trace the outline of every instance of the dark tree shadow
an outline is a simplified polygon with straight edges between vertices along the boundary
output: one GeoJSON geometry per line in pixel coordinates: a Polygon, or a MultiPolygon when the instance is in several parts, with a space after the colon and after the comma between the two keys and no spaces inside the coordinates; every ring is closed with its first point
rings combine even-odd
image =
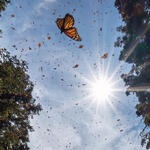
{"type": "Polygon", "coordinates": [[[142,147],[145,143],[146,145],[146,149],[150,149],[150,115],[150,0],[116,0],[115,2],[115,6],[118,10],[122,17],[122,19],[125,24],[124,26],[121,26],[117,28],[118,31],[123,33],[123,36],[118,38],[114,45],[117,47],[121,47],[122,49],[121,51],[119,60],[124,61],[128,63],[133,65],[129,73],[127,74],[122,74],[122,76],[121,76],[124,81],[126,86],[128,87],[126,93],[128,95],[131,93],[135,93],[137,97],[139,102],[136,106],[136,113],[138,117],[142,117],[145,127],[141,132],[141,135],[142,139],[141,143],[142,147]]]}

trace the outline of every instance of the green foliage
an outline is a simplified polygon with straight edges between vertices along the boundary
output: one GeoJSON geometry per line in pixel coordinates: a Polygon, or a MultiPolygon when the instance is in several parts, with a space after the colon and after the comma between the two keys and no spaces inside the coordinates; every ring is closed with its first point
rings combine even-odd
{"type": "Polygon", "coordinates": [[[122,51],[121,51],[119,59],[128,63],[133,64],[134,64],[129,73],[128,74],[124,74],[121,76],[123,79],[125,83],[125,85],[129,87],[125,94],[129,95],[132,92],[136,94],[137,98],[138,98],[139,104],[136,105],[136,113],[138,117],[142,117],[145,127],[141,133],[142,140],[141,143],[142,146],[146,145],[146,149],[150,149],[150,133],[149,129],[150,125],[150,92],[146,91],[139,91],[138,89],[140,86],[143,90],[145,87],[149,88],[150,86],[150,10],[150,0],[116,0],[115,2],[115,6],[118,10],[122,17],[123,22],[124,21],[125,25],[117,28],[118,31],[123,33],[123,37],[118,37],[116,42],[115,45],[117,47],[122,47],[122,51]],[[131,90],[128,89],[133,89],[131,90]]]}
{"type": "Polygon", "coordinates": [[[30,119],[33,115],[37,114],[41,111],[41,107],[40,104],[35,104],[35,100],[32,96],[33,85],[31,81],[29,80],[29,76],[26,74],[27,68],[25,61],[19,61],[16,57],[16,56],[11,57],[9,53],[4,49],[0,49],[0,150],[28,150],[29,148],[27,144],[29,141],[28,131],[33,131],[32,125],[31,127],[30,123],[30,119]]]}
{"type": "Polygon", "coordinates": [[[0,12],[5,10],[6,7],[9,2],[10,4],[10,0],[0,0],[0,12]]]}

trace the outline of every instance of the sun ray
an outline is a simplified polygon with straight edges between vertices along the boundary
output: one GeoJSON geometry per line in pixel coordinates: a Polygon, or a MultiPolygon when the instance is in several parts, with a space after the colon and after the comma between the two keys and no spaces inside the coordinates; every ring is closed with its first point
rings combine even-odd
{"type": "Polygon", "coordinates": [[[107,75],[110,68],[112,57],[112,55],[114,51],[114,46],[109,54],[110,56],[109,58],[108,56],[108,61],[105,73],[105,75],[107,75]]]}
{"type": "Polygon", "coordinates": [[[115,114],[117,114],[117,111],[113,104],[111,100],[107,100],[108,105],[109,105],[115,114]]]}
{"type": "Polygon", "coordinates": [[[114,82],[110,81],[106,76],[102,76],[102,73],[101,76],[97,76],[100,74],[98,72],[98,75],[94,75],[94,79],[93,77],[92,79],[88,81],[89,84],[87,88],[85,89],[88,90],[89,94],[87,97],[87,99],[91,99],[89,107],[95,103],[96,103],[96,111],[97,113],[100,106],[105,104],[105,103],[109,102],[109,106],[110,105],[113,110],[114,111],[116,112],[115,108],[114,108],[112,103],[108,101],[110,100],[110,96],[112,98],[116,97],[114,96],[114,92],[116,92],[120,90],[114,87],[114,85],[119,82],[114,81],[116,82],[114,82]],[[95,78],[96,76],[96,80],[95,78]]]}
{"type": "MultiPolygon", "coordinates": [[[[132,42],[129,49],[128,53],[127,53],[125,58],[123,60],[118,66],[113,73],[111,78],[115,77],[114,76],[123,64],[125,64],[126,61],[133,52],[138,44],[139,44],[139,40],[136,40],[132,42]]],[[[139,35],[141,37],[142,36],[147,32],[148,28],[148,23],[147,23],[145,28],[144,29],[139,35]]]]}
{"type": "Polygon", "coordinates": [[[150,85],[144,85],[140,86],[141,85],[137,86],[127,88],[127,91],[132,92],[144,92],[145,91],[150,92],[150,85]]]}

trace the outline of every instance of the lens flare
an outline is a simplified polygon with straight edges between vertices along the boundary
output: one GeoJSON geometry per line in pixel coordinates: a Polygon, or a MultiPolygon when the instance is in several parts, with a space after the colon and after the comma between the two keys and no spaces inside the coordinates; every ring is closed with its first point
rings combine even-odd
{"type": "Polygon", "coordinates": [[[90,89],[91,96],[95,98],[97,100],[105,100],[109,98],[113,93],[113,88],[112,84],[107,78],[101,77],[100,78],[95,80],[96,81],[91,82],[90,89]]]}
{"type": "Polygon", "coordinates": [[[89,87],[88,89],[89,93],[89,96],[92,100],[93,101],[97,103],[99,105],[104,102],[107,101],[109,101],[110,98],[114,98],[115,97],[114,94],[115,91],[119,91],[118,90],[115,86],[116,82],[114,80],[114,82],[111,80],[112,79],[102,75],[100,76],[96,78],[95,77],[93,81],[92,79],[89,83],[89,87]]]}

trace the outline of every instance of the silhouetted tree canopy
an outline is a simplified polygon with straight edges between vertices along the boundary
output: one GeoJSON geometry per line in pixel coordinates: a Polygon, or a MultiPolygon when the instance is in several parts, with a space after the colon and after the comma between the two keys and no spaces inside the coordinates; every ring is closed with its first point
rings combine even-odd
{"type": "Polygon", "coordinates": [[[33,130],[32,126],[30,124],[30,118],[34,116],[33,115],[37,114],[41,111],[41,107],[40,104],[35,104],[35,100],[32,96],[33,84],[29,79],[29,75],[26,74],[27,69],[28,69],[26,64],[25,61],[21,61],[16,58],[16,56],[10,56],[10,53],[4,49],[0,49],[0,150],[27,150],[30,148],[28,147],[29,137],[28,132],[33,130]]]}
{"type": "Polygon", "coordinates": [[[115,2],[115,6],[118,10],[121,15],[123,20],[125,24],[117,28],[117,31],[122,32],[124,36],[118,38],[114,45],[117,47],[122,47],[122,51],[121,51],[119,59],[128,63],[133,64],[132,68],[128,74],[122,74],[122,76],[121,76],[125,82],[125,85],[128,86],[126,93],[128,95],[132,92],[136,94],[137,97],[139,102],[136,106],[136,112],[137,116],[141,116],[144,122],[145,126],[145,127],[141,133],[142,139],[142,143],[141,141],[142,147],[145,143],[147,149],[150,149],[150,94],[150,0],[116,0],[115,2]]]}
{"type": "Polygon", "coordinates": [[[0,0],[0,12],[5,10],[6,7],[9,2],[10,4],[10,0],[0,0]]]}

